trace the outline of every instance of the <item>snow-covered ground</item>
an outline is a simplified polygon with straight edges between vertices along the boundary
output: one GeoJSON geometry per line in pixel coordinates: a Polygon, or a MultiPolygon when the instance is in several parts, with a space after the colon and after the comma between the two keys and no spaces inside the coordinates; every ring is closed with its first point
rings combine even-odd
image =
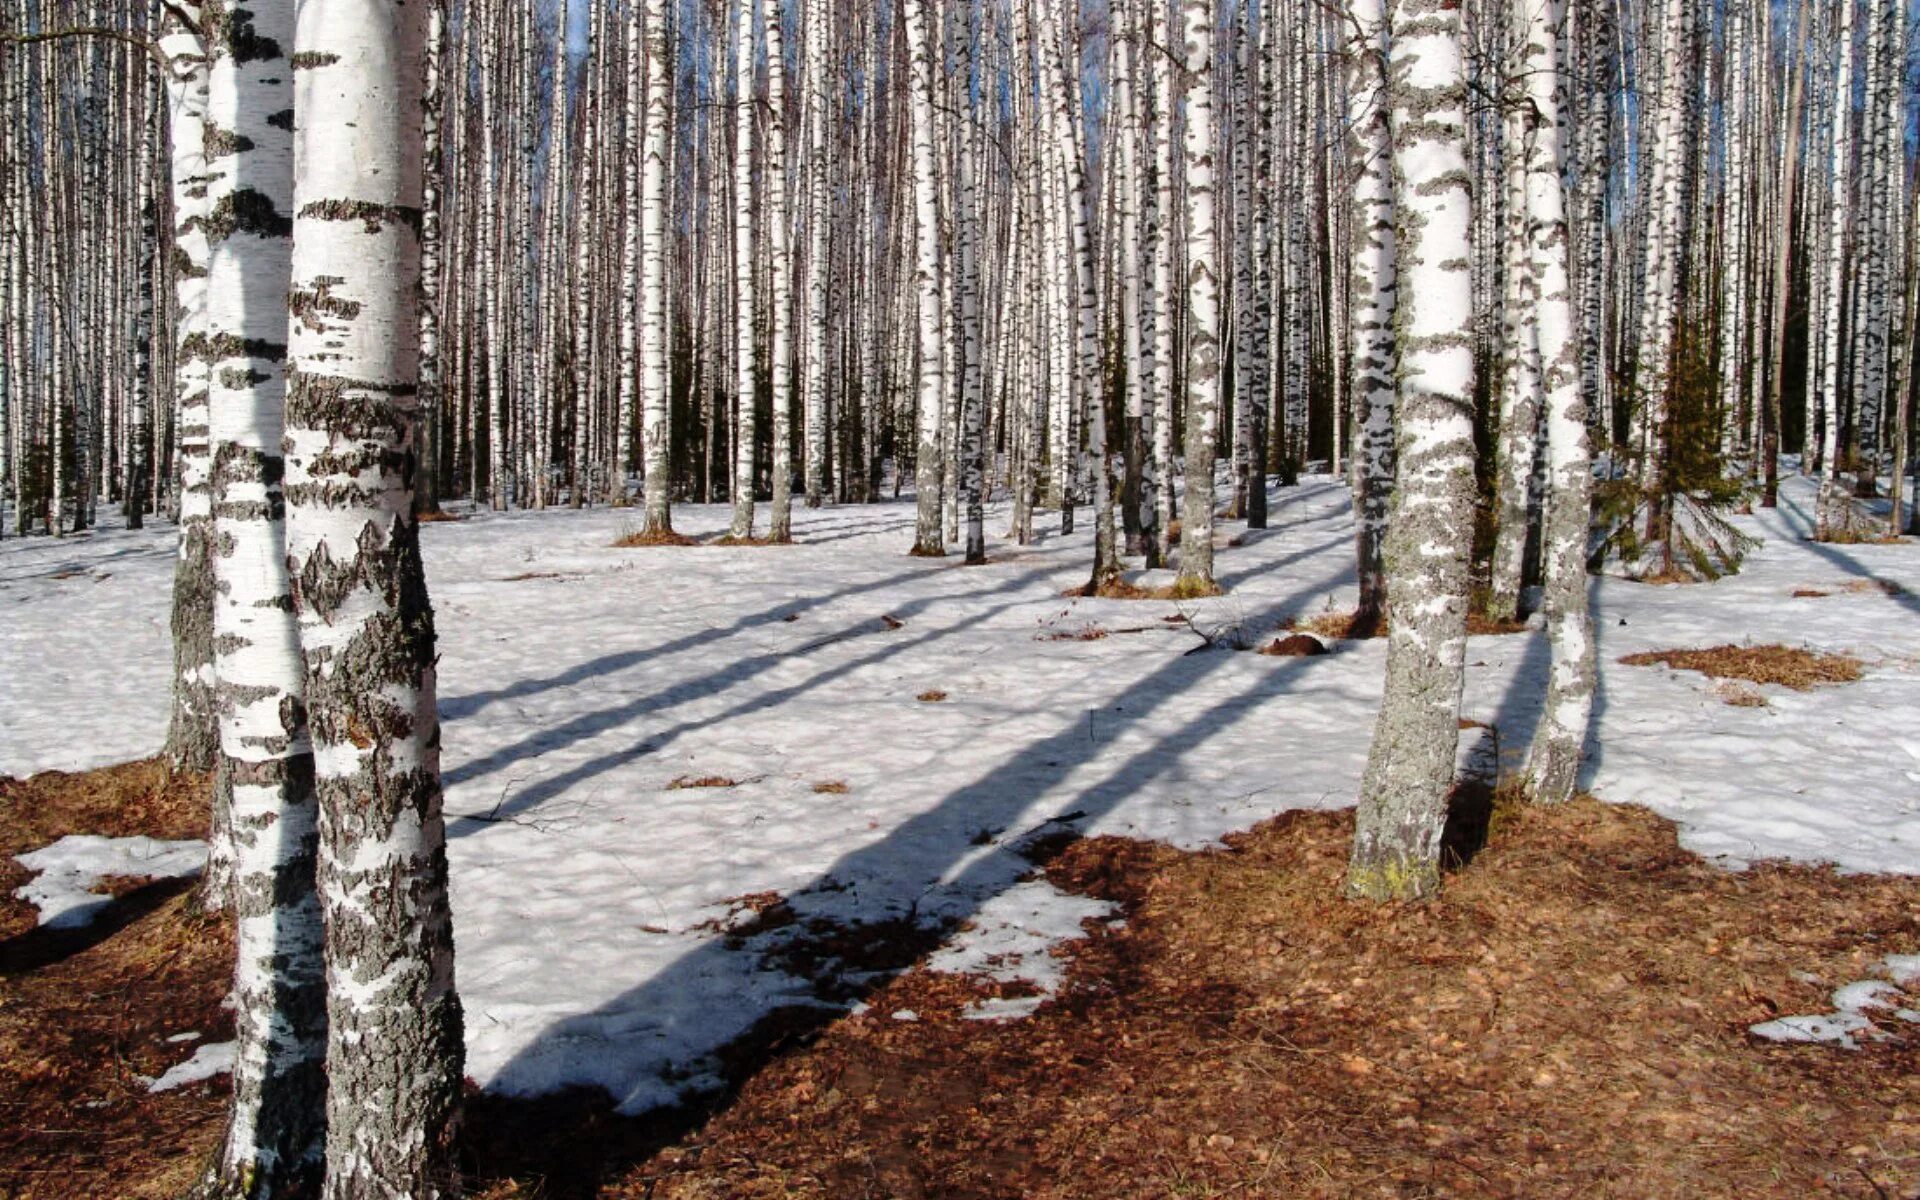
{"type": "MultiPolygon", "coordinates": [[[[487,514],[425,529],[430,586],[438,609],[456,928],[473,1075],[508,1092],[600,1083],[635,1111],[669,1099],[711,1073],[709,1053],[779,1006],[818,1002],[807,982],[779,969],[778,944],[809,919],[971,921],[947,958],[1047,982],[1047,944],[1101,909],[1018,880],[1032,869],[1020,845],[1050,824],[1200,846],[1287,809],[1344,806],[1354,798],[1381,687],[1385,645],[1367,642],[1305,660],[1205,650],[1188,625],[1267,632],[1284,617],[1352,606],[1349,505],[1334,480],[1274,493],[1274,524],[1219,552],[1224,598],[1191,604],[1063,599],[1090,563],[1090,531],[1022,548],[995,540],[988,567],[908,559],[913,517],[908,503],[795,512],[795,547],[614,550],[630,511],[487,514]],[[798,924],[739,936],[755,896],[785,896],[798,924]],[[718,776],[735,787],[672,788],[675,780],[718,776]]],[[[1687,846],[1735,867],[1762,857],[1833,863],[1852,870],[1920,873],[1920,671],[1920,553],[1912,547],[1811,545],[1812,489],[1793,479],[1780,510],[1740,521],[1764,541],[1741,575],[1706,587],[1655,587],[1605,580],[1595,589],[1603,668],[1586,785],[1610,801],[1642,803],[1680,822],[1687,846]],[[1856,653],[1871,664],[1864,682],[1802,695],[1768,687],[1768,707],[1731,707],[1698,675],[1618,665],[1622,654],[1725,643],[1778,642],[1856,653]],[[1904,590],[1844,590],[1873,578],[1904,590]]],[[[0,544],[0,774],[91,767],[154,753],[167,722],[170,529],[0,544]]],[[[1474,640],[1465,715],[1495,726],[1508,761],[1524,751],[1540,707],[1549,648],[1538,634],[1474,640]]],[[[724,509],[678,508],[683,533],[722,530],[724,509]]]]}

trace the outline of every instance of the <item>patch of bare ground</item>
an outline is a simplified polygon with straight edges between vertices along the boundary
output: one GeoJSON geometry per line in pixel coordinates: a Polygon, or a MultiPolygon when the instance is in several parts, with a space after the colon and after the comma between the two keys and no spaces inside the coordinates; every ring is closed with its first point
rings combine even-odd
{"type": "Polygon", "coordinates": [[[1208,598],[1223,595],[1224,591],[1218,585],[1183,581],[1156,587],[1143,587],[1121,578],[1115,578],[1102,583],[1097,588],[1090,584],[1067,589],[1061,593],[1062,598],[1075,599],[1089,597],[1114,600],[1149,601],[1173,601],[1208,598]]]}
{"type": "Polygon", "coordinates": [[[716,789],[728,789],[738,786],[738,781],[726,776],[712,775],[708,776],[679,776],[668,784],[667,790],[716,789]]]}
{"type": "MultiPolygon", "coordinates": [[[[1349,611],[1328,611],[1308,617],[1288,618],[1283,627],[1290,632],[1311,634],[1328,641],[1373,639],[1386,636],[1389,628],[1388,619],[1384,614],[1374,621],[1362,624],[1357,621],[1357,613],[1349,611]]],[[[1489,616],[1480,605],[1476,604],[1469,610],[1466,631],[1470,636],[1501,636],[1526,632],[1529,628],[1523,621],[1495,619],[1489,616]]]]}
{"type": "Polygon", "coordinates": [[[943,702],[949,698],[949,694],[945,690],[930,689],[918,694],[916,698],[919,702],[932,703],[943,702]]]}
{"type": "Polygon", "coordinates": [[[689,547],[701,544],[694,539],[670,530],[659,530],[653,531],[639,530],[623,532],[613,545],[617,548],[689,547]]]}
{"type": "Polygon", "coordinates": [[[847,794],[852,790],[845,781],[839,780],[816,781],[812,786],[812,791],[817,794],[840,795],[847,794]]]}
{"type": "Polygon", "coordinates": [[[415,513],[415,518],[418,523],[456,523],[465,520],[463,516],[439,509],[415,513]]]}
{"type": "MultiPolygon", "coordinates": [[[[472,1094],[464,1141],[468,1194],[486,1200],[636,1197],[684,1200],[1178,1196],[1367,1197],[1910,1197],[1920,1193],[1920,1038],[1868,1043],[1859,1051],[1755,1042],[1747,1027],[1784,1014],[1829,1012],[1832,988],[1867,976],[1884,955],[1920,951],[1920,882],[1774,864],[1726,874],[1678,847],[1672,826],[1646,811],[1582,799],[1556,810],[1495,803],[1485,845],[1429,904],[1373,908],[1339,898],[1352,827],[1350,814],[1288,814],[1203,853],[1111,838],[1064,840],[1035,857],[1055,885],[1117,903],[1124,925],[1093,924],[1070,950],[1068,986],[1027,1021],[984,1023],[961,1016],[975,1000],[1021,987],[914,969],[865,994],[845,968],[891,973],[925,955],[939,935],[910,921],[813,928],[774,892],[737,897],[716,934],[737,941],[781,930],[781,969],[825,981],[824,999],[868,1001],[862,1014],[836,1019],[816,1005],[779,1006],[720,1056],[731,1089],[716,1104],[623,1119],[600,1092],[579,1091],[528,1101],[472,1094]]],[[[67,959],[0,975],[0,1189],[9,1198],[179,1196],[219,1135],[224,1079],[153,1097],[140,1084],[190,1052],[164,1038],[191,1029],[221,1040],[231,941],[178,895],[67,959]]],[[[0,845],[16,852],[62,831],[191,835],[203,819],[195,792],[138,787],[142,768],[0,785],[0,845]]]]}
{"type": "Polygon", "coordinates": [[[143,1082],[190,1056],[195,1045],[229,1039],[231,1019],[220,1007],[231,979],[231,941],[226,924],[198,912],[189,882],[109,881],[120,902],[85,930],[36,930],[34,911],[12,894],[29,877],[12,856],[76,833],[181,838],[205,836],[208,784],[204,776],[170,773],[163,763],[151,761],[82,774],[49,773],[24,780],[0,779],[0,1045],[0,1197],[170,1198],[183,1193],[212,1149],[225,1114],[225,1080],[152,1096],[143,1082]],[[167,1038],[191,1030],[203,1036],[193,1042],[169,1043],[167,1038]]]}
{"type": "Polygon", "coordinates": [[[1629,655],[1618,660],[1624,665],[1639,666],[1665,665],[1673,669],[1695,671],[1717,680],[1736,680],[1754,684],[1774,684],[1805,692],[1817,686],[1851,683],[1861,679],[1864,663],[1850,656],[1781,645],[1742,646],[1726,645],[1710,648],[1665,650],[1629,655]]]}
{"type": "Polygon", "coordinates": [[[1329,652],[1326,642],[1319,638],[1306,633],[1294,633],[1276,639],[1261,648],[1258,653],[1264,656],[1279,657],[1307,657],[1324,655],[1329,652]]]}
{"type": "Polygon", "coordinates": [[[1208,853],[1103,838],[1072,845],[1048,869],[1055,884],[1120,902],[1127,925],[1096,930],[1073,950],[1069,991],[1027,1021],[993,1025],[959,1018],[966,991],[918,970],[869,997],[870,1010],[832,1025],[814,1046],[774,1060],[705,1128],[624,1173],[602,1195],[741,1200],[781,1197],[1442,1196],[1912,1196],[1920,1186],[1920,1052],[1911,1041],[1846,1051],[1754,1043],[1746,1027],[1783,1013],[1827,1011],[1832,986],[1865,976],[1880,956],[1920,946],[1915,881],[1766,864],[1736,876],[1679,849],[1671,825],[1644,811],[1582,800],[1554,811],[1502,805],[1487,848],[1429,905],[1371,908],[1339,898],[1352,824],[1348,814],[1289,814],[1208,853]]]}
{"type": "Polygon", "coordinates": [[[1071,629],[1054,631],[1036,636],[1035,640],[1049,642],[1077,641],[1084,642],[1103,640],[1111,636],[1111,632],[1095,623],[1071,629]]]}
{"type": "Polygon", "coordinates": [[[1893,597],[1905,594],[1904,588],[1892,581],[1873,578],[1854,580],[1839,586],[1822,588],[1806,587],[1795,589],[1791,594],[1795,599],[1814,598],[1823,598],[1838,594],[1843,595],[1877,594],[1893,597]]]}

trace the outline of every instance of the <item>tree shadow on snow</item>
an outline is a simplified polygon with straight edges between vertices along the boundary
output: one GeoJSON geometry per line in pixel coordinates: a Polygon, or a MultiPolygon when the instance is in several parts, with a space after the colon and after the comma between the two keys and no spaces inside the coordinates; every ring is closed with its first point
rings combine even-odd
{"type": "MultiPolygon", "coordinates": [[[[724,1107],[763,1066],[801,1045],[927,953],[951,930],[1063,849],[1085,828],[1149,785],[1180,773],[1189,754],[1302,684],[1339,656],[1289,659],[1255,658],[1218,650],[1172,656],[1142,679],[1053,734],[1020,747],[989,772],[832,864],[811,883],[777,900],[748,921],[707,940],[599,1009],[554,1022],[506,1064],[473,1106],[470,1164],[478,1178],[539,1176],[546,1196],[592,1196],[598,1183],[687,1134],[724,1107]],[[1180,699],[1235,664],[1261,663],[1233,694],[1189,716],[1174,732],[1134,749],[1099,777],[1042,807],[1041,800],[1105,758],[1131,725],[1180,707],[1180,699]]],[[[1276,623],[1306,598],[1337,584],[1337,577],[1297,589],[1247,619],[1276,623]]],[[[745,702],[735,713],[783,702],[824,682],[821,677],[745,702]]],[[[577,771],[541,794],[579,783],[577,771]]],[[[658,734],[622,758],[659,745],[658,734]]],[[[855,667],[848,663],[822,673],[838,677],[855,667]]]]}

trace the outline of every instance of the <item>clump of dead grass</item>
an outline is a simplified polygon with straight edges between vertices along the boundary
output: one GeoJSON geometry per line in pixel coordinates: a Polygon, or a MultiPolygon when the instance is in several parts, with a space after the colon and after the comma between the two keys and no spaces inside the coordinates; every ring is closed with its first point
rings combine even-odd
{"type": "Polygon", "coordinates": [[[1860,680],[1865,664],[1850,656],[1781,645],[1739,646],[1725,645],[1703,649],[1679,649],[1647,652],[1622,657],[1620,663],[1631,666],[1665,665],[1675,670],[1695,671],[1714,679],[1783,686],[1801,692],[1823,685],[1840,685],[1860,680]]]}
{"type": "Polygon", "coordinates": [[[1711,691],[1725,703],[1731,707],[1761,708],[1770,706],[1764,694],[1750,684],[1736,680],[1722,680],[1715,683],[1711,691]]]}
{"type": "Polygon", "coordinates": [[[1386,635],[1386,623],[1384,619],[1378,620],[1371,629],[1356,629],[1356,612],[1328,610],[1311,616],[1287,618],[1282,627],[1291,633],[1310,634],[1328,641],[1355,640],[1386,635]]]}
{"type": "Polygon", "coordinates": [[[929,689],[919,694],[916,698],[919,702],[934,703],[943,702],[949,698],[949,694],[945,690],[929,689]]]}
{"type": "Polygon", "coordinates": [[[1090,624],[1076,629],[1060,630],[1036,636],[1036,640],[1047,642],[1062,642],[1066,641],[1087,642],[1102,640],[1111,636],[1110,631],[1096,624],[1090,624]]]}
{"type": "Polygon", "coordinates": [[[850,786],[843,780],[826,780],[815,782],[812,786],[812,791],[817,794],[838,795],[848,794],[851,790],[850,786]]]}
{"type": "Polygon", "coordinates": [[[1849,595],[1876,594],[1892,597],[1904,595],[1906,589],[1893,581],[1876,578],[1851,581],[1836,588],[1805,587],[1796,589],[1791,593],[1793,598],[1824,598],[1837,594],[1849,595]]]}
{"type": "Polygon", "coordinates": [[[676,1200],[768,1200],[786,1196],[1255,1195],[1326,1198],[1362,1195],[1911,1196],[1920,1182],[1920,1043],[1881,1042],[1854,1052],[1752,1043],[1746,1027],[1785,1013],[1825,1011],[1833,986],[1866,976],[1881,955],[1920,947],[1911,881],[1764,864],[1736,876],[1679,848],[1671,825],[1647,812],[1584,799],[1553,809],[1517,804],[1503,815],[1487,848],[1429,904],[1376,907],[1340,898],[1353,824],[1350,813],[1290,813],[1207,852],[1101,837],[1066,846],[1046,869],[1055,886],[1119,904],[1125,925],[1094,924],[1072,950],[1068,988],[1024,1022],[966,1021],[971,992],[953,977],[916,969],[866,997],[866,1012],[832,1024],[812,1047],[774,1059],[700,1132],[633,1168],[602,1194],[676,1200]]]}
{"type": "Polygon", "coordinates": [[[1120,577],[1113,577],[1096,586],[1090,584],[1069,588],[1061,593],[1061,597],[1067,599],[1094,598],[1133,601],[1174,601],[1212,597],[1225,594],[1217,584],[1208,585],[1177,581],[1172,584],[1155,587],[1144,587],[1120,577]]]}
{"type": "Polygon", "coordinates": [[[690,547],[700,544],[694,539],[669,529],[661,530],[642,530],[625,530],[613,544],[615,548],[690,547]]]}
{"type": "MultiPolygon", "coordinates": [[[[1332,641],[1373,639],[1388,636],[1389,620],[1384,613],[1368,624],[1359,623],[1357,612],[1333,610],[1309,616],[1288,618],[1283,627],[1291,632],[1307,633],[1332,641]]],[[[1476,600],[1469,610],[1465,631],[1472,636],[1501,636],[1528,632],[1528,627],[1523,620],[1496,620],[1488,616],[1482,604],[1476,600]]]]}
{"type": "Polygon", "coordinates": [[[674,779],[668,786],[667,790],[718,789],[737,787],[739,782],[729,777],[714,775],[708,776],[681,776],[674,779]]]}

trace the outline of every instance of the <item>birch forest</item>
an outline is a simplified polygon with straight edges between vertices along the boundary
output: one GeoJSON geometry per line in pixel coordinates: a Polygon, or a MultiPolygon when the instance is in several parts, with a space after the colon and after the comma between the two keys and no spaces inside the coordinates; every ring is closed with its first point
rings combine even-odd
{"type": "MultiPolygon", "coordinates": [[[[1226,472],[1212,508],[1265,522],[1263,478],[1292,482],[1309,463],[1391,494],[1391,449],[1369,380],[1391,383],[1393,247],[1373,245],[1393,199],[1378,194],[1394,124],[1387,6],[986,3],[550,3],[474,0],[432,11],[424,117],[421,508],[460,498],[496,508],[644,504],[646,530],[665,537],[675,502],[732,502],[736,536],[787,536],[791,504],[860,503],[917,490],[920,551],[983,553],[976,498],[1011,497],[1016,542],[1049,523],[1098,527],[1102,573],[1123,554],[1173,561],[1188,442],[1208,443],[1226,472]]],[[[1491,558],[1496,604],[1511,607],[1527,538],[1542,509],[1548,364],[1529,344],[1545,297],[1528,171],[1560,176],[1567,233],[1565,314],[1602,479],[1636,479],[1656,527],[1712,492],[1706,473],[1765,488],[1780,464],[1859,488],[1907,475],[1912,379],[1911,15],[1894,5],[1574,3],[1542,12],[1473,0],[1460,10],[1461,141],[1472,213],[1468,337],[1480,476],[1503,535],[1491,558]]],[[[168,46],[173,7],[10,0],[6,97],[6,534],[57,536],[93,526],[108,507],[134,521],[192,513],[198,437],[202,115],[195,46],[168,46]]]]}
{"type": "MultiPolygon", "coordinates": [[[[197,847],[178,911],[208,924],[227,1048],[180,1150],[135,1155],[160,1192],[81,1173],[58,1138],[0,1143],[0,1168],[71,1181],[27,1194],[303,1197],[643,1195],[719,1196],[1363,1194],[1367,1178],[1451,1178],[1431,1194],[1515,1194],[1607,1178],[1637,1194],[1906,1196],[1920,1181],[1911,1105],[1920,1004],[1920,959],[1909,707],[1879,681],[1913,675],[1920,283],[1920,11],[1911,0],[0,0],[0,607],[12,626],[0,680],[0,847],[8,867],[54,849],[36,773],[68,770],[98,806],[119,763],[150,760],[191,827],[108,825],[197,847]],[[900,1048],[952,999],[919,979],[974,934],[992,976],[996,904],[1037,885],[1119,916],[1066,917],[1051,946],[1144,937],[1164,884],[1206,914],[1225,892],[1209,856],[1263,853],[1323,899],[1262,899],[1184,959],[1309,962],[1296,978],[1234,977],[1237,1009],[1366,989],[1368,972],[1485,942],[1482,963],[1407,983],[1403,1013],[1450,1012],[1447,983],[1556,959],[1539,943],[1496,944],[1469,917],[1503,849],[1545,838],[1530,879],[1627,854],[1642,813],[1719,870],[1792,861],[1772,910],[1875,932],[1882,975],[1817,1029],[1760,991],[1871,964],[1757,959],[1819,938],[1714,933],[1749,958],[1646,966],[1622,1006],[1726,967],[1728,1056],[1777,1040],[1866,1046],[1867,1073],[1770,1078],[1710,1127],[1557,1163],[1476,1124],[1451,1158],[1431,1123],[1390,1154],[1331,1127],[1242,1165],[1273,1106],[1104,1167],[1074,1137],[965,1165],[925,1147],[857,1178],[771,1131],[866,1062],[938,1054],[900,1048]],[[1792,1106],[1839,1105],[1873,1127],[1766,1176],[1756,1163],[1794,1135],[1792,1106]],[[1698,1177],[1656,1147],[1721,1139],[1753,1149],[1698,1177]],[[691,824],[582,817],[629,792],[691,824]],[[1305,958],[1252,938],[1292,921],[1332,939],[1305,958]],[[1283,840],[1319,809],[1353,810],[1316,851],[1283,840]],[[581,895],[637,897],[602,944],[581,895]],[[826,832],[768,779],[876,834],[826,832]],[[793,977],[805,1000],[770,999],[752,971],[793,977]],[[904,688],[910,716],[870,716],[865,701],[904,688]],[[551,879],[588,879],[567,907],[543,908],[551,879]],[[899,990],[884,1037],[850,1030],[899,990]],[[592,1094],[594,1134],[552,1096],[592,1094]],[[872,600],[844,629],[817,614],[872,600]]],[[[1377,1014],[1367,1042],[1302,1051],[1303,1096],[1362,1087],[1403,1032],[1419,1061],[1390,1086],[1440,1098],[1450,1030],[1377,1014]]],[[[1099,1040],[1067,996],[1152,991],[1153,965],[1100,993],[1073,972],[1122,971],[1123,956],[1015,975],[972,998],[1099,1040]]],[[[1487,1090],[1628,1086],[1546,1022],[1473,1035],[1531,1050],[1487,1090]]],[[[1537,903],[1740,914],[1712,872],[1639,900],[1621,865],[1537,903]]],[[[0,937],[0,980],[85,960],[0,937]]],[[[1133,1064],[1167,1079],[1225,1052],[1183,1024],[1184,1055],[1133,1064]]],[[[819,1145],[923,1136],[823,1115],[819,1145]]],[[[1001,1086],[1043,1100],[1091,1059],[1001,1086]]],[[[1186,1112],[1106,1116],[1150,1142],[1186,1112]]],[[[0,1027],[0,1103],[41,1104],[11,1075],[0,1027]]],[[[1596,950],[1607,938],[1571,916],[1558,935],[1596,950]]],[[[1279,1046],[1285,1013],[1234,1044],[1279,1046]]],[[[1591,1110],[1583,1138],[1627,1119],[1591,1110]]]]}

